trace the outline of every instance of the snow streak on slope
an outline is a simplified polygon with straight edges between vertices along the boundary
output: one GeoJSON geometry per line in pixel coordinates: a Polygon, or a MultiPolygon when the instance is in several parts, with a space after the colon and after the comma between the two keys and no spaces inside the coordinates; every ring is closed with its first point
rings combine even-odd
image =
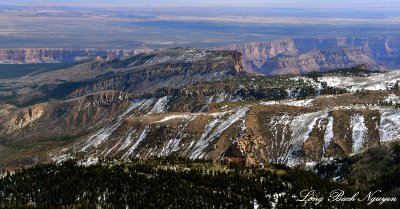
{"type": "Polygon", "coordinates": [[[307,99],[303,100],[288,100],[274,101],[262,102],[259,104],[266,105],[284,105],[293,106],[304,107],[308,107],[312,106],[314,99],[307,99]]]}
{"type": "Polygon", "coordinates": [[[328,118],[328,123],[326,127],[326,129],[324,135],[324,148],[323,153],[325,154],[326,151],[330,143],[333,139],[333,118],[334,117],[330,116],[328,118]]]}
{"type": "Polygon", "coordinates": [[[199,140],[191,145],[192,151],[189,156],[190,159],[194,159],[203,158],[205,154],[203,151],[205,148],[209,146],[212,141],[218,137],[228,128],[233,124],[239,120],[246,116],[246,114],[249,110],[249,106],[247,106],[236,109],[236,111],[225,120],[222,119],[218,116],[209,123],[205,128],[204,132],[199,140]]]}
{"type": "Polygon", "coordinates": [[[170,99],[170,96],[165,96],[159,99],[158,100],[153,107],[149,112],[149,114],[160,113],[166,112],[167,110],[167,106],[170,99]]]}
{"type": "Polygon", "coordinates": [[[295,144],[302,145],[309,136],[309,135],[313,128],[316,123],[317,120],[321,118],[325,118],[327,115],[327,111],[317,111],[319,112],[308,113],[295,117],[291,123],[292,135],[292,140],[293,144],[295,144]]]}
{"type": "Polygon", "coordinates": [[[277,162],[275,163],[285,163],[286,159],[286,153],[288,152],[290,145],[291,144],[287,143],[288,139],[285,137],[287,137],[287,133],[291,132],[290,128],[290,124],[293,118],[294,117],[287,115],[289,114],[283,114],[285,115],[276,116],[272,116],[268,125],[269,125],[269,129],[271,132],[271,137],[272,139],[270,143],[270,147],[266,150],[268,156],[272,156],[275,154],[272,154],[278,152],[277,162]]]}
{"type": "Polygon", "coordinates": [[[139,137],[138,138],[135,143],[135,144],[130,147],[128,151],[124,154],[122,158],[125,159],[131,156],[138,147],[142,141],[146,138],[147,135],[150,130],[150,127],[148,126],[146,126],[139,137]]]}
{"type": "Polygon", "coordinates": [[[380,142],[384,142],[397,139],[400,137],[400,111],[388,110],[384,110],[379,113],[381,113],[380,122],[380,142]]]}
{"type": "Polygon", "coordinates": [[[137,101],[133,103],[132,103],[128,109],[118,117],[118,119],[113,123],[108,126],[101,129],[96,133],[90,137],[86,140],[86,145],[79,151],[85,151],[89,148],[93,146],[96,147],[103,142],[108,139],[111,134],[121,125],[123,117],[136,108],[142,104],[142,101],[137,101]]]}
{"type": "MultiPolygon", "coordinates": [[[[121,151],[128,147],[132,142],[132,139],[133,135],[136,131],[137,130],[132,130],[132,131],[128,133],[128,135],[125,139],[123,144],[118,148],[118,151],[121,151]]],[[[117,146],[119,143],[116,145],[117,146]]]]}
{"type": "Polygon", "coordinates": [[[352,138],[353,143],[352,150],[353,153],[358,153],[362,150],[364,142],[368,134],[368,129],[365,124],[363,115],[358,113],[358,114],[353,115],[351,118],[352,138]]]}
{"type": "Polygon", "coordinates": [[[324,111],[321,111],[310,113],[303,114],[298,116],[294,118],[290,124],[290,125],[292,132],[292,137],[290,141],[291,148],[287,153],[285,157],[287,163],[286,164],[290,166],[293,166],[299,163],[298,153],[302,148],[302,146],[304,143],[308,138],[317,120],[319,119],[328,117],[328,111],[326,110],[322,110],[324,111]]]}
{"type": "Polygon", "coordinates": [[[140,100],[136,100],[141,102],[139,106],[138,107],[137,112],[142,112],[147,113],[150,109],[156,100],[156,99],[151,98],[151,99],[140,100]]]}
{"type": "MultiPolygon", "coordinates": [[[[172,139],[167,142],[166,145],[164,145],[161,151],[158,155],[159,156],[167,156],[179,150],[180,147],[179,146],[181,142],[182,139],[185,138],[186,134],[186,128],[191,121],[195,119],[197,115],[193,114],[195,115],[184,117],[184,119],[190,120],[184,125],[180,125],[178,128],[179,130],[176,136],[172,139]]],[[[163,121],[165,119],[164,117],[163,121]]]]}
{"type": "Polygon", "coordinates": [[[297,165],[299,162],[299,154],[305,141],[308,139],[311,132],[319,119],[328,118],[328,110],[324,110],[320,111],[292,116],[285,113],[285,114],[277,116],[272,116],[268,125],[268,129],[270,130],[271,137],[269,146],[266,151],[271,163],[284,163],[290,166],[297,165]]]}
{"type": "Polygon", "coordinates": [[[176,115],[169,115],[160,120],[155,122],[156,123],[160,123],[171,120],[176,119],[191,119],[194,114],[188,115],[190,114],[180,114],[176,115]]]}

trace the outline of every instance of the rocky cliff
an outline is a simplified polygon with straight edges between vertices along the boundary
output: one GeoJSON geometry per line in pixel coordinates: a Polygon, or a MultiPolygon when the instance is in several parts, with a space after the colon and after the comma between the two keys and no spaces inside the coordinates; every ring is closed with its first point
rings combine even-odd
{"type": "Polygon", "coordinates": [[[364,38],[342,37],[340,38],[297,38],[280,41],[264,43],[255,43],[231,45],[226,47],[219,48],[224,49],[237,50],[244,55],[244,66],[247,71],[268,74],[272,73],[277,74],[293,73],[297,74],[306,73],[311,71],[332,70],[359,64],[369,64],[373,63],[387,67],[395,67],[400,65],[400,38],[364,38]],[[336,56],[328,55],[331,59],[326,59],[326,52],[336,52],[336,56]]]}
{"type": "Polygon", "coordinates": [[[370,51],[368,48],[360,47],[353,47],[351,48],[338,48],[326,49],[318,51],[310,52],[291,57],[281,57],[281,56],[270,59],[270,61],[262,66],[259,71],[264,74],[282,75],[289,74],[299,75],[308,73],[312,72],[316,72],[327,71],[336,69],[349,68],[355,66],[364,64],[368,66],[372,66],[376,63],[369,57],[370,51]]]}
{"type": "Polygon", "coordinates": [[[244,65],[245,69],[251,72],[256,69],[261,69],[267,62],[267,60],[271,59],[279,55],[292,56],[297,55],[298,51],[295,45],[293,40],[289,40],[287,41],[280,41],[264,43],[253,43],[245,44],[231,45],[226,47],[226,49],[231,50],[236,50],[242,53],[245,57],[244,61],[244,65]]]}
{"type": "Polygon", "coordinates": [[[33,49],[0,49],[0,64],[21,64],[44,63],[70,63],[88,58],[108,56],[116,57],[131,56],[135,54],[135,50],[108,50],[86,49],[76,49],[54,48],[37,48],[33,49]]]}

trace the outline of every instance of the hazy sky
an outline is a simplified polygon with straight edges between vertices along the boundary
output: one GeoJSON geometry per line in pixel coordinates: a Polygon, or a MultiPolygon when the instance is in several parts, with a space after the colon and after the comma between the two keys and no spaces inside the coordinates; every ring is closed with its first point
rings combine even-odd
{"type": "Polygon", "coordinates": [[[77,6],[87,6],[110,7],[119,7],[117,6],[125,7],[129,6],[130,7],[211,7],[215,6],[224,7],[279,7],[302,8],[347,8],[351,9],[364,8],[400,8],[400,0],[2,0],[0,3],[8,4],[29,5],[35,6],[38,5],[54,5],[77,6]]]}

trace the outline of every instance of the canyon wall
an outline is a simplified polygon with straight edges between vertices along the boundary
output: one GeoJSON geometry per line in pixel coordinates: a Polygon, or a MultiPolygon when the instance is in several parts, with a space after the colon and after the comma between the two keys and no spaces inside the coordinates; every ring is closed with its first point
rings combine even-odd
{"type": "Polygon", "coordinates": [[[224,49],[236,50],[240,52],[244,55],[244,66],[247,71],[265,74],[301,74],[316,71],[324,71],[355,66],[355,65],[366,64],[372,66],[375,70],[378,65],[389,68],[400,66],[400,38],[350,38],[342,37],[340,38],[297,38],[280,41],[265,43],[259,43],[237,44],[219,48],[224,49]]]}

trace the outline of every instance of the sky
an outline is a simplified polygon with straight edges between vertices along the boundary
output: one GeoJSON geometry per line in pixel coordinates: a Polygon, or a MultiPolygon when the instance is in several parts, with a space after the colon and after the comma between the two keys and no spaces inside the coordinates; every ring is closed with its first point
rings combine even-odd
{"type": "Polygon", "coordinates": [[[355,9],[359,8],[366,9],[375,9],[388,8],[395,9],[400,8],[400,0],[2,0],[0,4],[8,4],[30,6],[72,6],[105,7],[269,7],[274,8],[278,7],[282,8],[320,8],[324,9],[341,8],[355,9]]]}

